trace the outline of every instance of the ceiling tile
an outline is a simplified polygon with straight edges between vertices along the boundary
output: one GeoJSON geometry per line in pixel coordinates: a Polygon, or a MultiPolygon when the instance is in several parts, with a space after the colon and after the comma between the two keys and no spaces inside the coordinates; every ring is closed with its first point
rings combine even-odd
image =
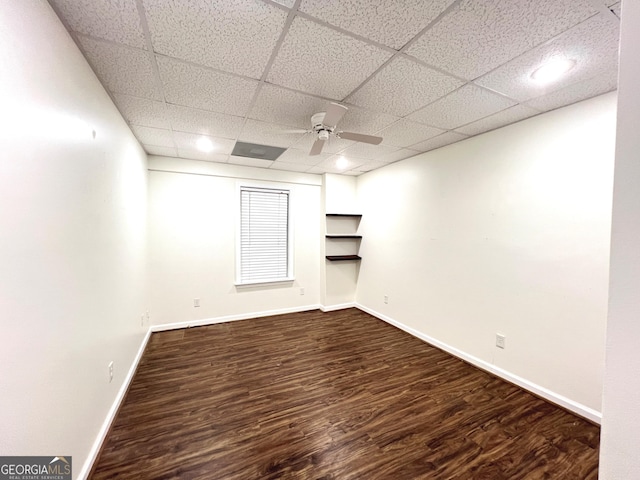
{"type": "Polygon", "coordinates": [[[333,155],[332,153],[323,153],[313,156],[308,155],[309,150],[304,150],[296,148],[289,148],[278,157],[277,162],[292,164],[305,164],[307,167],[315,165],[327,159],[333,155]]]}
{"type": "Polygon", "coordinates": [[[225,138],[234,139],[239,135],[243,121],[243,117],[230,115],[175,105],[168,105],[167,110],[168,112],[167,117],[171,124],[173,130],[225,138]]]}
{"type": "Polygon", "coordinates": [[[72,30],[84,34],[140,48],[146,48],[146,43],[141,25],[136,3],[130,0],[97,1],[93,0],[49,0],[58,11],[72,30]]]}
{"type": "Polygon", "coordinates": [[[449,144],[457,142],[467,138],[467,136],[459,133],[453,132],[445,132],[443,134],[428,140],[419,143],[411,146],[410,148],[418,151],[423,152],[429,151],[449,144]]]}
{"type": "Polygon", "coordinates": [[[279,4],[288,8],[290,8],[294,6],[295,2],[295,0],[272,0],[279,4]]]}
{"type": "Polygon", "coordinates": [[[248,166],[256,167],[261,168],[269,168],[275,161],[270,160],[250,158],[248,157],[243,157],[231,155],[229,158],[228,163],[232,164],[248,166]]]}
{"type": "Polygon", "coordinates": [[[239,136],[239,140],[246,142],[287,148],[298,141],[306,134],[302,133],[296,134],[282,133],[291,127],[272,123],[268,123],[250,119],[248,119],[239,136]]]}
{"type": "Polygon", "coordinates": [[[373,134],[397,121],[399,117],[382,112],[367,109],[352,105],[345,105],[349,109],[338,125],[340,131],[344,131],[368,134],[373,134]]]}
{"type": "Polygon", "coordinates": [[[428,63],[461,77],[471,80],[485,73],[584,20],[597,12],[588,0],[463,0],[460,4],[412,45],[406,52],[428,63]]]}
{"type": "Polygon", "coordinates": [[[220,154],[230,154],[233,149],[235,144],[234,140],[217,137],[212,137],[196,134],[180,132],[174,132],[173,135],[175,144],[179,150],[193,150],[198,151],[197,142],[202,138],[207,138],[213,143],[213,149],[211,153],[220,154]]]}
{"type": "Polygon", "coordinates": [[[610,7],[611,11],[619,18],[621,18],[621,2],[618,2],[610,7]]]}
{"type": "Polygon", "coordinates": [[[326,110],[327,101],[270,85],[263,85],[258,95],[256,102],[249,115],[250,118],[299,128],[307,129],[311,128],[311,116],[315,113],[322,112],[326,110]]]}
{"type": "Polygon", "coordinates": [[[340,152],[340,154],[349,158],[354,157],[358,157],[365,160],[375,160],[382,156],[398,151],[398,147],[387,145],[374,145],[358,142],[356,142],[351,146],[340,152]]]}
{"type": "Polygon", "coordinates": [[[298,172],[306,172],[311,166],[303,164],[287,163],[276,160],[272,164],[269,168],[271,169],[298,172]]]}
{"type": "Polygon", "coordinates": [[[149,52],[131,47],[94,39],[81,35],[77,36],[85,55],[95,70],[98,76],[107,89],[114,93],[121,93],[151,99],[162,100],[162,96],[156,84],[149,52]]]}
{"type": "Polygon", "coordinates": [[[451,4],[454,0],[432,0],[428,2],[421,0],[404,0],[400,3],[396,0],[379,0],[373,3],[369,0],[303,0],[300,10],[326,22],[398,50],[425,27],[434,20],[451,4]]]}
{"type": "Polygon", "coordinates": [[[144,150],[150,155],[155,155],[173,157],[178,157],[178,153],[176,147],[166,147],[151,145],[143,145],[144,150]]]}
{"type": "Polygon", "coordinates": [[[199,150],[182,149],[178,149],[179,157],[187,159],[213,162],[220,163],[226,163],[230,155],[218,153],[212,152],[203,152],[199,150]]]}
{"type": "Polygon", "coordinates": [[[358,167],[357,166],[357,171],[364,173],[365,172],[371,171],[380,168],[390,164],[388,162],[372,161],[368,161],[358,167]]]}
{"type": "Polygon", "coordinates": [[[141,126],[131,125],[130,128],[140,143],[146,145],[175,148],[172,132],[170,130],[155,128],[141,126]]]}
{"type": "Polygon", "coordinates": [[[167,117],[167,110],[166,106],[163,102],[120,94],[113,94],[114,100],[120,112],[128,123],[143,126],[170,129],[171,126],[167,117]]]}
{"type": "Polygon", "coordinates": [[[425,105],[461,86],[463,82],[422,65],[405,57],[401,56],[394,59],[353,95],[348,97],[348,101],[357,105],[403,117],[425,105]]]}
{"type": "Polygon", "coordinates": [[[514,105],[516,102],[476,86],[468,84],[409,116],[409,119],[445,129],[452,129],[487,116],[514,105]]]}
{"type": "Polygon", "coordinates": [[[167,102],[207,110],[239,116],[245,116],[258,83],[257,81],[251,80],[213,71],[209,69],[185,63],[165,57],[157,56],[159,70],[163,83],[167,102]]]}
{"type": "Polygon", "coordinates": [[[323,170],[327,173],[341,173],[356,168],[365,163],[366,163],[366,159],[364,159],[353,157],[346,157],[346,167],[344,166],[338,167],[337,163],[342,160],[342,155],[334,155],[316,165],[316,168],[319,168],[323,170]]]}
{"type": "Polygon", "coordinates": [[[427,139],[438,135],[444,132],[443,130],[433,127],[428,126],[405,119],[402,119],[376,134],[383,137],[383,145],[391,145],[399,147],[405,147],[427,139]]]}
{"type": "MultiPolygon", "coordinates": [[[[323,153],[337,153],[354,144],[355,142],[338,138],[334,136],[330,136],[329,140],[325,144],[323,147],[323,153]]],[[[311,150],[313,144],[317,137],[313,134],[308,134],[303,137],[297,142],[293,146],[297,149],[307,152],[311,150]]]]}
{"type": "Polygon", "coordinates": [[[376,158],[377,161],[388,164],[401,160],[412,157],[422,152],[412,149],[402,149],[381,155],[376,158]]]}
{"type": "Polygon", "coordinates": [[[180,0],[143,0],[149,25],[154,51],[158,53],[231,72],[256,78],[260,78],[281,33],[288,13],[281,8],[256,0],[196,0],[192,1],[180,0]]]}
{"type": "Polygon", "coordinates": [[[543,96],[531,100],[526,104],[532,107],[544,111],[552,110],[566,105],[587,99],[597,95],[604,94],[617,88],[617,71],[610,71],[587,80],[577,83],[543,96]]]}
{"type": "Polygon", "coordinates": [[[618,23],[601,14],[586,21],[549,42],[528,52],[482,77],[475,82],[521,101],[527,100],[609,71],[617,71],[617,59],[619,28],[618,23]],[[539,66],[552,59],[562,57],[576,60],[576,65],[565,77],[551,84],[545,85],[536,84],[531,78],[532,72],[539,66]]]}
{"type": "Polygon", "coordinates": [[[457,132],[467,135],[475,135],[501,127],[508,124],[514,123],[529,117],[539,114],[540,111],[525,105],[516,105],[489,116],[464,126],[456,129],[457,132]]]}
{"type": "Polygon", "coordinates": [[[306,92],[331,98],[341,99],[354,89],[391,57],[391,53],[339,32],[298,16],[293,22],[288,32],[268,75],[267,80],[272,83],[285,86],[306,92]]]}

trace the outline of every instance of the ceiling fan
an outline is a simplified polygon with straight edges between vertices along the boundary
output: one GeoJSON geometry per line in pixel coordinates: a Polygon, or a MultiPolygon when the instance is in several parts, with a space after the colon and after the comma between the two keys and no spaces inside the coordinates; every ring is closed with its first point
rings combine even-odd
{"type": "Polygon", "coordinates": [[[330,103],[327,108],[326,112],[317,113],[311,116],[311,122],[312,128],[309,130],[295,130],[287,131],[287,133],[313,133],[316,137],[309,154],[311,156],[320,154],[325,144],[331,136],[348,140],[376,145],[380,144],[383,139],[380,137],[351,132],[345,132],[337,129],[337,125],[348,110],[345,106],[335,103],[330,103]]]}

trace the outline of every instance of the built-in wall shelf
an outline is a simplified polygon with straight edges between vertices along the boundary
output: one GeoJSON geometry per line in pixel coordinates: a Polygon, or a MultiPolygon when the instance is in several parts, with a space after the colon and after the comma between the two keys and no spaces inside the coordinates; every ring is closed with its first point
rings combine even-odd
{"type": "Polygon", "coordinates": [[[361,235],[341,234],[328,234],[327,233],[326,238],[337,239],[362,239],[361,235]]]}
{"type": "Polygon", "coordinates": [[[331,256],[326,256],[326,259],[330,261],[357,261],[361,260],[361,257],[357,255],[329,255],[331,256]]]}
{"type": "Polygon", "coordinates": [[[362,214],[351,214],[333,213],[327,213],[326,216],[329,217],[352,217],[361,218],[362,216],[362,214]]]}

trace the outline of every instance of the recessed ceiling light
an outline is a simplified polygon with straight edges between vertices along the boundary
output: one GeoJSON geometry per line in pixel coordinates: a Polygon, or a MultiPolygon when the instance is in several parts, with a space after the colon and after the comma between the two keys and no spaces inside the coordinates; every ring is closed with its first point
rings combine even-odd
{"type": "Polygon", "coordinates": [[[349,164],[348,160],[343,156],[341,156],[337,159],[336,164],[336,166],[337,168],[342,170],[347,168],[349,164]]]}
{"type": "Polygon", "coordinates": [[[531,74],[531,78],[538,83],[544,84],[552,82],[558,79],[575,67],[576,61],[572,59],[554,59],[539,67],[531,74]]]}
{"type": "Polygon", "coordinates": [[[200,137],[197,141],[196,144],[197,148],[201,151],[206,152],[211,152],[214,148],[214,144],[208,138],[204,137],[200,137]]]}

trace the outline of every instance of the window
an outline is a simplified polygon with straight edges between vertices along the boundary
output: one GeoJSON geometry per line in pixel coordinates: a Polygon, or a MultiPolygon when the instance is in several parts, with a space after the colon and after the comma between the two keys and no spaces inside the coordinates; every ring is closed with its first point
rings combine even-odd
{"type": "Polygon", "coordinates": [[[238,270],[238,284],[262,283],[293,280],[290,243],[289,201],[290,195],[290,190],[240,186],[240,216],[238,270]]]}

